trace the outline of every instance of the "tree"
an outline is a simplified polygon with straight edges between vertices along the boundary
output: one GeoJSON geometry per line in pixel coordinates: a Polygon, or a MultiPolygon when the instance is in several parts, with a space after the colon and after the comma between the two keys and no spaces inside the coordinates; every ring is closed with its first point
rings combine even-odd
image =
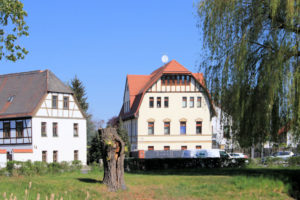
{"type": "Polygon", "coordinates": [[[107,122],[107,127],[117,127],[118,125],[118,117],[116,116],[114,116],[110,118],[107,122]]]}
{"type": "Polygon", "coordinates": [[[74,97],[75,96],[77,100],[80,105],[81,108],[86,114],[89,106],[89,104],[87,102],[87,98],[86,94],[85,87],[81,81],[80,81],[76,75],[75,76],[71,81],[70,87],[74,93],[74,97]]]}
{"type": "Polygon", "coordinates": [[[119,189],[126,189],[124,178],[124,156],[125,144],[121,138],[117,133],[116,129],[114,128],[107,128],[105,129],[101,129],[99,130],[101,145],[101,152],[103,160],[104,170],[104,172],[103,183],[106,184],[111,191],[116,191],[119,189]]]}
{"type": "Polygon", "coordinates": [[[129,139],[128,133],[126,129],[124,129],[123,124],[123,122],[121,118],[119,118],[119,122],[117,128],[117,132],[118,134],[124,142],[125,144],[125,151],[124,149],[126,157],[129,157],[130,155],[131,145],[129,139]]]}
{"type": "Polygon", "coordinates": [[[101,143],[100,139],[99,134],[96,134],[92,139],[90,143],[90,148],[88,150],[88,163],[95,163],[93,162],[99,163],[99,161],[102,157],[101,150],[101,143]]]}
{"type": "Polygon", "coordinates": [[[271,0],[267,1],[257,0],[240,0],[228,1],[218,0],[214,1],[206,0],[201,0],[198,5],[199,25],[203,32],[204,49],[207,50],[200,68],[205,70],[206,84],[212,92],[212,99],[227,113],[232,117],[232,130],[242,147],[249,147],[255,144],[262,144],[271,138],[276,138],[279,128],[290,122],[294,133],[300,135],[300,68],[299,58],[300,54],[299,43],[300,19],[299,10],[300,4],[299,0],[271,0]]]}
{"type": "Polygon", "coordinates": [[[23,10],[23,3],[17,0],[0,0],[0,26],[1,24],[0,31],[0,61],[4,58],[8,60],[15,61],[19,59],[24,59],[24,57],[28,52],[26,49],[21,47],[18,43],[18,39],[23,36],[29,36],[28,29],[30,28],[26,24],[24,19],[27,15],[26,11],[23,10]]]}

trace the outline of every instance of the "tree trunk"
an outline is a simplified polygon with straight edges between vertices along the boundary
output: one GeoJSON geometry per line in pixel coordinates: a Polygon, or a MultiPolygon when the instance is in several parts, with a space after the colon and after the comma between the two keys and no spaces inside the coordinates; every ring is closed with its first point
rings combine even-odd
{"type": "Polygon", "coordinates": [[[102,156],[103,160],[104,172],[103,183],[107,185],[110,191],[116,191],[119,189],[126,189],[124,178],[124,161],[125,153],[124,155],[125,144],[119,136],[115,128],[107,128],[105,129],[99,129],[99,132],[101,140],[101,144],[102,156]]]}

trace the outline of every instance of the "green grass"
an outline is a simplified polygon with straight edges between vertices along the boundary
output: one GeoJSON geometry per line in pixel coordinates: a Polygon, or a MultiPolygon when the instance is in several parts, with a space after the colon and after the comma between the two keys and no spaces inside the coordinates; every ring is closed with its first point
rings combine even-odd
{"type": "Polygon", "coordinates": [[[294,176],[299,175],[299,169],[290,170],[282,169],[213,169],[209,170],[201,169],[197,170],[173,171],[133,173],[125,173],[125,179],[127,190],[114,193],[108,192],[106,186],[101,183],[103,172],[95,171],[88,174],[82,174],[78,172],[49,175],[26,177],[28,176],[12,177],[0,176],[0,199],[2,199],[5,191],[8,198],[11,193],[19,199],[24,199],[25,195],[25,191],[29,186],[29,182],[32,182],[32,186],[29,192],[29,199],[36,199],[38,193],[42,199],[46,199],[46,195],[49,200],[51,195],[55,195],[55,199],[83,199],[89,196],[89,199],[191,199],[267,199],[292,199],[290,193],[293,189],[293,183],[289,175],[294,176]]]}

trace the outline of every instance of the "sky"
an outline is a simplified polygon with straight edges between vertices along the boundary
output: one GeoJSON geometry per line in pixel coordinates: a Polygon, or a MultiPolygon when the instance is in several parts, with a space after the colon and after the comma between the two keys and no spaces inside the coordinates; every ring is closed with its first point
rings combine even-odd
{"type": "Polygon", "coordinates": [[[192,72],[198,72],[202,46],[200,30],[197,26],[198,21],[195,0],[153,0],[149,1],[133,0],[128,1],[120,0],[113,1],[91,0],[80,1],[76,0],[61,0],[41,1],[23,0],[25,10],[29,14],[25,21],[29,27],[29,37],[22,38],[20,42],[29,52],[25,59],[15,62],[0,60],[0,74],[49,69],[64,82],[69,82],[76,75],[83,83],[86,89],[89,106],[89,111],[93,116],[94,120],[107,120],[112,117],[118,115],[122,105],[125,83],[127,74],[148,74],[163,65],[161,58],[164,54],[168,55],[169,60],[175,59],[192,72]]]}

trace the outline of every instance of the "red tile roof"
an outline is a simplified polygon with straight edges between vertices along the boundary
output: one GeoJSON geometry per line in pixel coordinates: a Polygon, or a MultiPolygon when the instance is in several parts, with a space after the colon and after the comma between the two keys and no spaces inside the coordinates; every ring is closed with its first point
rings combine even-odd
{"type": "Polygon", "coordinates": [[[201,84],[204,89],[210,100],[213,112],[211,113],[214,115],[216,114],[207,88],[206,89],[204,79],[202,73],[192,73],[179,63],[175,60],[171,60],[170,62],[161,67],[154,71],[149,75],[127,75],[127,83],[129,88],[130,102],[130,112],[126,113],[124,113],[124,108],[123,110],[124,104],[122,107],[119,115],[124,119],[132,117],[135,117],[138,111],[145,93],[163,74],[188,74],[192,76],[201,84]]]}
{"type": "Polygon", "coordinates": [[[13,153],[33,153],[33,150],[31,149],[13,149],[13,153]]]}
{"type": "Polygon", "coordinates": [[[6,154],[6,150],[4,149],[0,149],[0,154],[6,154]]]}

